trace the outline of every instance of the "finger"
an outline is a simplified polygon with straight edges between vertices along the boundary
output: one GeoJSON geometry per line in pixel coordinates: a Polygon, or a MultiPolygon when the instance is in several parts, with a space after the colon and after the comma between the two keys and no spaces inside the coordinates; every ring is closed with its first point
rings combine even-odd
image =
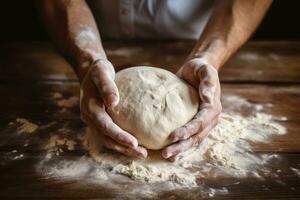
{"type": "Polygon", "coordinates": [[[177,141],[186,139],[206,128],[213,119],[221,112],[222,108],[220,101],[220,88],[218,78],[218,72],[213,67],[206,65],[208,64],[204,64],[199,66],[195,66],[194,69],[195,76],[199,77],[200,82],[199,85],[200,105],[200,110],[198,114],[188,124],[173,131],[170,136],[170,140],[173,142],[177,142],[177,141]]]}
{"type": "Polygon", "coordinates": [[[100,113],[102,114],[98,114],[96,120],[96,126],[101,130],[103,134],[111,138],[115,141],[122,145],[124,145],[130,147],[136,147],[138,146],[138,142],[136,138],[129,133],[123,130],[113,122],[109,115],[106,113],[100,113]]]}
{"type": "Polygon", "coordinates": [[[117,143],[108,137],[105,137],[103,143],[105,147],[111,149],[127,156],[140,158],[142,159],[147,157],[147,150],[144,148],[140,146],[134,147],[136,148],[131,148],[125,147],[117,143]]]}
{"type": "Polygon", "coordinates": [[[162,152],[162,157],[166,159],[167,159],[174,156],[175,155],[176,155],[192,146],[193,142],[193,138],[192,137],[187,139],[171,145],[165,148],[162,152]]]}
{"type": "Polygon", "coordinates": [[[162,155],[165,159],[169,159],[172,161],[176,160],[179,157],[173,157],[187,150],[191,147],[194,146],[198,146],[208,134],[211,129],[216,126],[219,117],[217,116],[211,123],[211,124],[204,129],[204,130],[189,138],[168,146],[162,151],[162,155]]]}
{"type": "Polygon", "coordinates": [[[96,86],[103,100],[105,105],[108,107],[113,107],[117,105],[119,101],[119,96],[118,89],[114,81],[114,71],[113,67],[109,61],[99,60],[92,68],[91,74],[91,78],[96,86]]]}
{"type": "MultiPolygon", "coordinates": [[[[198,63],[192,61],[187,63],[181,68],[180,68],[176,74],[179,77],[183,79],[196,88],[199,86],[199,81],[197,75],[196,77],[194,72],[196,68],[197,70],[198,68],[198,63]]],[[[203,62],[202,65],[204,65],[203,62]]]]}
{"type": "MultiPolygon", "coordinates": [[[[147,157],[147,150],[144,148],[139,146],[134,148],[130,148],[119,144],[110,138],[104,135],[100,134],[98,134],[98,138],[100,143],[107,148],[118,152],[131,157],[135,157],[142,158],[142,159],[147,157]]],[[[88,124],[88,126],[94,130],[94,133],[97,134],[97,129],[91,121],[89,121],[88,124]]]]}
{"type": "Polygon", "coordinates": [[[105,135],[116,141],[117,143],[130,147],[136,147],[138,146],[138,142],[136,138],[134,136],[127,132],[123,130],[113,122],[111,118],[106,112],[104,106],[101,106],[95,99],[91,99],[89,102],[90,105],[88,106],[89,114],[89,118],[100,133],[105,135]]]}
{"type": "Polygon", "coordinates": [[[221,102],[214,107],[210,106],[210,107],[207,106],[201,109],[192,120],[185,125],[176,129],[171,133],[169,137],[171,142],[173,143],[182,140],[184,140],[204,130],[220,112],[221,112],[219,106],[220,108],[221,102]]]}

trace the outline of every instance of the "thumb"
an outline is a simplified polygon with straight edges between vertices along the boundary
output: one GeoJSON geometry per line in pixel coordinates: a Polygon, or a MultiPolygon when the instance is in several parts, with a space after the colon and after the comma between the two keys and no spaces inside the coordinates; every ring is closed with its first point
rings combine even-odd
{"type": "Polygon", "coordinates": [[[118,89],[114,81],[115,73],[113,66],[109,61],[105,60],[99,60],[93,65],[95,66],[92,66],[90,75],[93,82],[97,88],[99,93],[106,107],[113,107],[117,105],[119,101],[119,94],[118,89]]]}

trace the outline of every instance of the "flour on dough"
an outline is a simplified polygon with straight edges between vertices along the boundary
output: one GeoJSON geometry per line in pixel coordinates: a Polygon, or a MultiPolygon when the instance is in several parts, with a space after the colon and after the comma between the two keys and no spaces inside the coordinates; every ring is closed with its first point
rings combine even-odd
{"type": "Polygon", "coordinates": [[[184,125],[191,120],[198,111],[199,101],[199,96],[196,90],[174,74],[166,70],[158,68],[140,66],[142,67],[134,67],[123,70],[117,73],[115,80],[117,86],[120,94],[120,103],[112,109],[109,109],[108,111],[114,122],[122,128],[135,136],[138,140],[140,145],[144,146],[149,149],[160,149],[171,143],[168,139],[169,134],[174,130],[184,125]]]}

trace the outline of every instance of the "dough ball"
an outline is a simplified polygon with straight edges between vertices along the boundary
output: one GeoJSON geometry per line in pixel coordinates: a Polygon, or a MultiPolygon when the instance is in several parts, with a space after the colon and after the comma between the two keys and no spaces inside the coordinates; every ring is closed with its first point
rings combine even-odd
{"type": "Polygon", "coordinates": [[[126,69],[119,72],[116,75],[115,81],[120,93],[120,101],[118,105],[108,111],[114,122],[122,128],[136,137],[140,145],[150,149],[156,150],[161,149],[170,143],[168,137],[173,130],[184,125],[191,120],[198,111],[199,101],[199,96],[196,90],[185,82],[172,73],[163,69],[151,67],[140,66],[126,69]]]}

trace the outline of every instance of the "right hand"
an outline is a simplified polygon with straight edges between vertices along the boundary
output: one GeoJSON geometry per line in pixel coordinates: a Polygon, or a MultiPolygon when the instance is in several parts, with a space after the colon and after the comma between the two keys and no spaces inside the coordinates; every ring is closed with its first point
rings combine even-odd
{"type": "Polygon", "coordinates": [[[117,105],[119,101],[119,95],[117,87],[114,81],[115,72],[112,64],[108,60],[100,59],[93,64],[85,75],[81,83],[80,92],[80,107],[82,120],[89,126],[96,130],[101,139],[101,143],[107,148],[111,149],[128,156],[142,158],[147,157],[147,150],[139,145],[138,147],[138,142],[136,138],[116,125],[106,111],[106,107],[113,107],[117,105]]]}

